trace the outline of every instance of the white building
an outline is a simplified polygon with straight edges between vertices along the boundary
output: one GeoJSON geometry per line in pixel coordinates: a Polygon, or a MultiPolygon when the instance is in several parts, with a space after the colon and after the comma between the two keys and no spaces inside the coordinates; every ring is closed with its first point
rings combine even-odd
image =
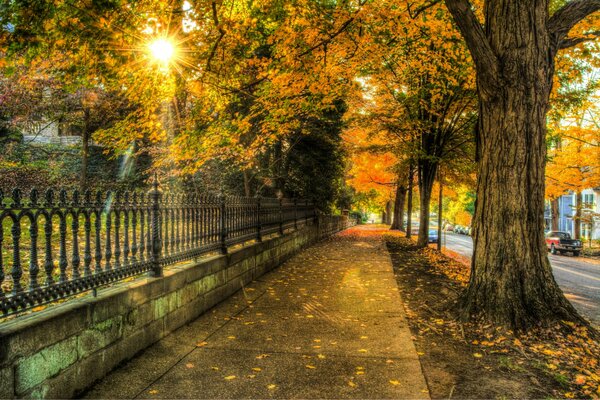
{"type": "MultiPolygon", "coordinates": [[[[583,207],[582,211],[581,232],[582,238],[589,239],[600,240],[600,188],[593,189],[586,189],[582,191],[582,197],[583,207]]],[[[573,235],[575,228],[575,222],[574,218],[576,211],[576,193],[573,192],[562,196],[558,199],[559,203],[559,222],[558,226],[559,230],[571,233],[573,235]]],[[[551,228],[551,215],[550,204],[548,203],[546,209],[545,217],[547,227],[551,228]]]]}
{"type": "Polygon", "coordinates": [[[76,145],[80,144],[82,140],[81,136],[72,135],[68,130],[62,129],[59,123],[54,121],[50,122],[44,121],[38,121],[34,122],[29,122],[23,132],[23,142],[27,144],[51,144],[67,146],[76,145]]]}

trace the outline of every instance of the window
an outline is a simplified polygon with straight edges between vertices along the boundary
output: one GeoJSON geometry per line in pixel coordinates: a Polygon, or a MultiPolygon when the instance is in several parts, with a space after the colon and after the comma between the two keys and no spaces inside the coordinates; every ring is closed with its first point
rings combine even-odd
{"type": "Polygon", "coordinates": [[[583,207],[589,209],[593,208],[594,202],[594,194],[592,193],[588,194],[585,194],[583,197],[583,207]]]}

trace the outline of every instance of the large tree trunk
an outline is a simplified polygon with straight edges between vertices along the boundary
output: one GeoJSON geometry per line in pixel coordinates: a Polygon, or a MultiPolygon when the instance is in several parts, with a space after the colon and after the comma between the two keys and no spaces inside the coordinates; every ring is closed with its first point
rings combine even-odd
{"type": "Polygon", "coordinates": [[[410,239],[412,236],[412,214],[413,198],[414,176],[414,169],[412,165],[409,167],[408,186],[407,211],[407,222],[406,237],[410,239]]]}
{"type": "MultiPolygon", "coordinates": [[[[473,222],[474,244],[470,282],[463,299],[464,316],[472,318],[482,317],[520,331],[535,325],[546,325],[553,322],[581,320],[554,280],[548,259],[544,239],[544,178],[546,151],[546,117],[554,72],[554,57],[572,25],[585,16],[573,14],[573,10],[559,11],[549,20],[548,1],[525,2],[521,0],[507,0],[485,1],[485,29],[477,20],[469,2],[465,0],[445,0],[447,5],[466,40],[476,65],[480,114],[478,137],[478,175],[476,208],[473,222]]],[[[584,4],[596,9],[600,8],[599,0],[583,0],[569,2],[566,7],[578,7],[584,4]]]]}
{"type": "Polygon", "coordinates": [[[393,206],[393,202],[390,200],[389,199],[386,203],[385,212],[386,217],[385,220],[385,224],[387,225],[391,225],[392,223],[392,216],[393,212],[392,210],[393,206]]]}
{"type": "Polygon", "coordinates": [[[583,202],[583,198],[581,190],[577,190],[575,196],[576,202],[575,200],[575,205],[574,226],[574,235],[573,235],[575,239],[581,239],[581,225],[583,202]]]}
{"type": "Polygon", "coordinates": [[[551,230],[554,231],[558,231],[559,229],[559,221],[560,215],[559,202],[559,198],[558,198],[551,200],[551,230]]]}
{"type": "Polygon", "coordinates": [[[391,230],[404,230],[403,226],[404,222],[404,207],[407,190],[404,182],[399,181],[396,189],[395,200],[393,215],[393,220],[391,230]]]}
{"type": "Polygon", "coordinates": [[[427,159],[419,160],[418,171],[418,177],[420,205],[419,231],[417,243],[417,246],[422,247],[426,247],[428,244],[430,215],[430,206],[431,196],[437,170],[438,164],[427,159]]]}

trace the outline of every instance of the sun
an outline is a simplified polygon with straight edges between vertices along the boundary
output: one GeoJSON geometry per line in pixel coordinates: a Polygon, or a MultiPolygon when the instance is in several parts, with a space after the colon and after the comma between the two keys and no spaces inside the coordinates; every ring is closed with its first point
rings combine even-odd
{"type": "Polygon", "coordinates": [[[168,65],[173,58],[175,54],[176,49],[174,44],[167,38],[158,38],[149,43],[148,47],[151,55],[156,60],[164,65],[168,65]]]}

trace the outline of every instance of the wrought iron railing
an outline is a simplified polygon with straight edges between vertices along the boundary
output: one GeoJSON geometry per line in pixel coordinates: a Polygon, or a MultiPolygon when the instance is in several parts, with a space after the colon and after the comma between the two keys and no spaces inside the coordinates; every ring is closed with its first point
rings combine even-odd
{"type": "Polygon", "coordinates": [[[156,183],[149,193],[92,193],[88,191],[84,193],[49,190],[42,196],[34,189],[25,200],[19,190],[14,190],[9,197],[0,192],[0,296],[0,316],[12,314],[67,297],[117,281],[147,272],[152,276],[161,276],[163,266],[193,259],[212,252],[227,253],[229,247],[260,240],[269,235],[280,234],[312,223],[316,217],[315,206],[307,200],[231,197],[177,193],[161,193],[156,183]]]}

